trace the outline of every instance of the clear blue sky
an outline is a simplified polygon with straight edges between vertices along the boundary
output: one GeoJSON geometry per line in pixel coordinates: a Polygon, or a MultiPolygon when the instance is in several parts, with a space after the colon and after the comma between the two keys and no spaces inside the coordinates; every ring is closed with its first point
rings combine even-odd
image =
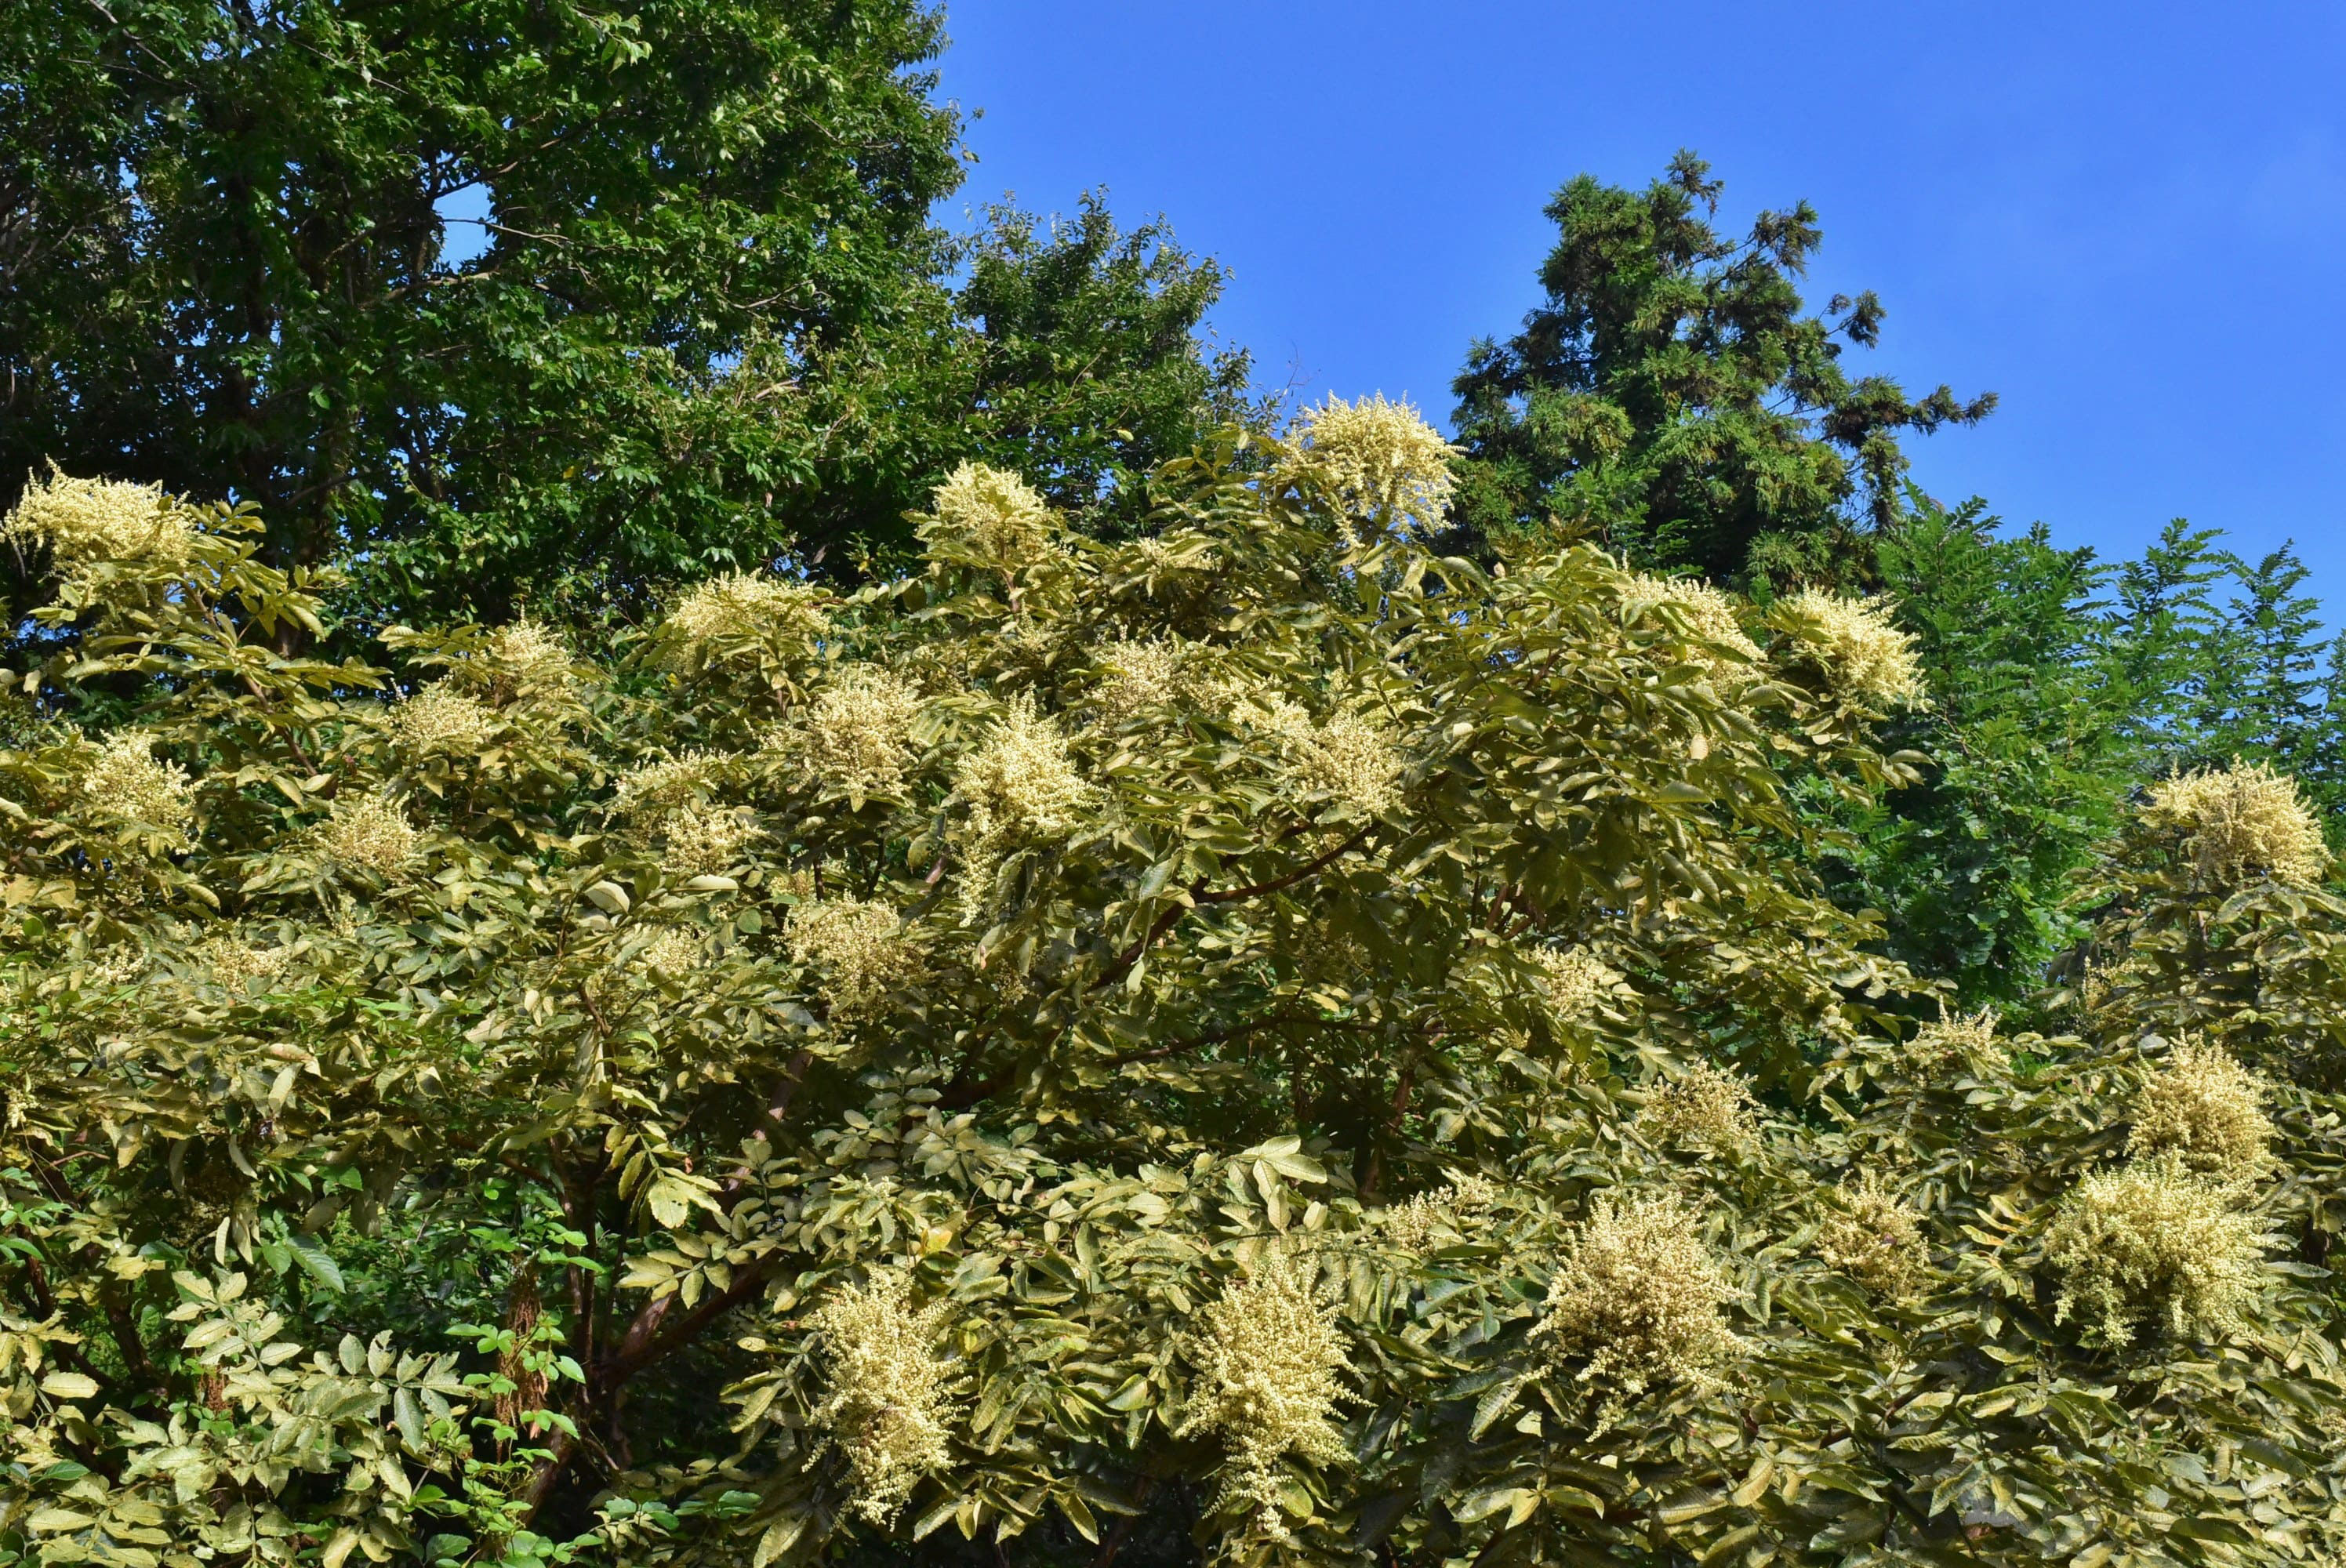
{"type": "Polygon", "coordinates": [[[1103,185],[1120,218],[1164,213],[1187,247],[1219,257],[1236,274],[1213,326],[1255,351],[1265,384],[1303,377],[1306,392],[1407,394],[1443,422],[1451,378],[1471,337],[1504,334],[1534,300],[1533,272],[1553,237],[1540,207],[1576,171],[1642,186],[1681,145],[1698,149],[1728,184],[1721,217],[1740,228],[1757,208],[1814,203],[1826,232],[1811,297],[1872,287],[1889,307],[1882,348],[1854,359],[1921,387],[1998,391],[2004,404],[1985,425],[1915,443],[1916,476],[1943,499],[1981,494],[2011,522],[2047,521],[2060,541],[2131,555],[2171,515],[2226,528],[2245,554],[2295,537],[2326,604],[2346,596],[2346,5],[2131,5],[1392,4],[957,0],[941,92],[984,115],[967,132],[977,158],[961,199],[971,208],[1008,191],[1032,210],[1069,210],[1083,189],[1103,185]]]}

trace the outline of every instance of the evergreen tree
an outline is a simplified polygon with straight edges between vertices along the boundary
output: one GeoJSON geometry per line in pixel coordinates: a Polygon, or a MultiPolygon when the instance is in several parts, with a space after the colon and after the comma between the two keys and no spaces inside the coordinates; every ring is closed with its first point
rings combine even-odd
{"type": "Polygon", "coordinates": [[[1994,406],[1992,393],[1964,401],[1944,387],[1914,400],[1886,377],[1851,377],[1841,360],[1845,347],[1874,344],[1884,311],[1872,293],[1831,299],[1824,315],[1805,314],[1798,282],[1822,235],[1810,206],[1758,215],[1746,239],[1729,239],[1712,224],[1722,188],[1701,159],[1682,150],[1664,176],[1641,192],[1606,186],[1584,174],[1562,188],[1545,210],[1560,234],[1539,275],[1544,298],[1507,342],[1478,341],[1455,384],[1462,478],[1459,517],[1470,533],[1489,537],[1556,524],[1570,535],[1597,535],[1643,564],[1694,568],[1716,579],[1865,580],[1864,536],[1893,518],[1907,463],[1899,438],[1981,419],[1994,406]]]}

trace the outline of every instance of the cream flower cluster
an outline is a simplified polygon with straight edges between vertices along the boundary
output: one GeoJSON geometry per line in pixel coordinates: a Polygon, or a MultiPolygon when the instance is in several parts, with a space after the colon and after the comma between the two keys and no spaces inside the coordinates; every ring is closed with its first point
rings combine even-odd
{"type": "Polygon", "coordinates": [[[614,814],[632,821],[639,832],[658,840],[660,867],[673,875],[687,877],[723,873],[735,866],[748,847],[760,836],[760,829],[741,810],[709,799],[733,765],[731,759],[712,752],[693,750],[644,763],[620,778],[610,805],[614,814]]]}
{"type": "Polygon", "coordinates": [[[656,931],[638,952],[635,962],[642,971],[659,980],[677,981],[703,965],[705,954],[702,942],[695,932],[678,926],[664,926],[656,931]]]}
{"type": "Polygon", "coordinates": [[[437,755],[459,757],[475,754],[494,737],[503,724],[495,712],[484,703],[444,681],[424,687],[390,709],[383,722],[400,748],[418,758],[437,755]]]}
{"type": "Polygon", "coordinates": [[[1894,705],[1920,703],[1925,692],[1912,636],[1894,626],[1887,602],[1808,589],[1791,597],[1790,608],[1817,627],[1816,657],[1831,679],[1842,694],[1870,702],[1894,705]]]}
{"type": "Polygon", "coordinates": [[[1545,1340],[1558,1366],[1578,1363],[1577,1379],[1607,1388],[1609,1404],[1673,1383],[1704,1390],[1724,1386],[1716,1366],[1742,1346],[1726,1324],[1720,1306],[1733,1298],[1718,1260],[1702,1237],[1697,1216],[1674,1194],[1596,1199],[1551,1287],[1535,1337],[1545,1340]]]}
{"type": "Polygon", "coordinates": [[[526,692],[566,689],[576,679],[576,664],[561,635],[542,623],[525,618],[491,632],[480,651],[456,666],[450,677],[463,685],[484,688],[495,701],[507,701],[526,692]]]}
{"type": "Polygon", "coordinates": [[[175,837],[183,836],[192,825],[194,809],[189,776],[180,767],[157,759],[152,754],[152,738],[138,731],[117,731],[100,745],[97,755],[81,779],[81,788],[97,815],[117,821],[151,827],[175,837]]]}
{"type": "Polygon", "coordinates": [[[336,799],[327,819],[312,829],[314,844],[328,859],[342,866],[366,871],[387,879],[397,876],[413,862],[419,851],[421,836],[396,801],[378,793],[336,799]]]}
{"type": "Polygon", "coordinates": [[[822,1339],[828,1390],[811,1418],[848,1461],[853,1480],[852,1513],[872,1523],[884,1525],[900,1511],[921,1479],[950,1459],[950,1429],[957,1412],[952,1394],[955,1367],[938,1348],[952,1314],[949,1301],[913,1307],[909,1279],[902,1273],[882,1272],[863,1287],[843,1286],[811,1316],[811,1325],[822,1339]]]}
{"type": "Polygon", "coordinates": [[[1340,709],[1316,722],[1301,706],[1279,697],[1265,702],[1259,697],[1247,704],[1246,715],[1277,743],[1287,775],[1302,794],[1335,800],[1367,817],[1391,811],[1399,802],[1403,759],[1383,728],[1370,718],[1340,709]]]}
{"type": "Polygon", "coordinates": [[[931,514],[918,526],[921,538],[931,545],[957,545],[1009,579],[1055,555],[1060,530],[1059,521],[1041,496],[1018,474],[966,461],[933,492],[931,514]]]}
{"type": "Polygon", "coordinates": [[[2163,1064],[2147,1078],[2132,1104],[2128,1154],[2137,1157],[2168,1156],[2197,1173],[2223,1179],[2252,1179],[2263,1171],[2273,1128],[2261,1110],[2263,1089],[2256,1078],[2218,1045],[2178,1040],[2163,1064]]]}
{"type": "MultiPolygon", "coordinates": [[[[1761,658],[1761,651],[1743,629],[1732,597],[1699,579],[1658,577],[1642,574],[1632,578],[1624,592],[1624,606],[1633,616],[1664,605],[1677,611],[1691,632],[1705,641],[1729,650],[1744,662],[1756,663],[1761,658]]],[[[1731,666],[1735,661],[1702,647],[1689,650],[1698,660],[1718,668],[1731,666]]]]}
{"type": "Polygon", "coordinates": [[[1586,1021],[1624,978],[1584,946],[1566,950],[1542,948],[1531,950],[1528,956],[1540,971],[1541,996],[1551,1019],[1557,1024],[1568,1026],[1586,1021]]]}
{"type": "Polygon", "coordinates": [[[792,956],[799,963],[818,965],[825,973],[825,996],[833,1022],[847,1023],[876,1015],[889,993],[917,976],[919,952],[904,932],[899,913],[882,904],[841,898],[798,906],[792,916],[786,938],[792,956]]]}
{"type": "Polygon", "coordinates": [[[955,793],[971,807],[964,837],[983,852],[1008,840],[1043,840],[1065,836],[1079,824],[1096,794],[1078,774],[1064,735],[1048,717],[1038,714],[1028,699],[1013,702],[991,733],[960,761],[954,777],[955,793]]]}
{"type": "Polygon", "coordinates": [[[1290,1539],[1280,1502],[1283,1460],[1290,1454],[1322,1463],[1341,1462],[1350,1455],[1333,1419],[1338,1404],[1351,1397],[1340,1380],[1349,1368],[1345,1343],[1331,1306],[1315,1287],[1317,1269],[1313,1261],[1286,1252],[1264,1257],[1248,1278],[1231,1282],[1202,1312],[1203,1327],[1189,1341],[1188,1353],[1199,1374],[1191,1410],[1178,1435],[1202,1430],[1222,1438],[1229,1454],[1219,1502],[1253,1509],[1258,1528],[1273,1542],[1290,1539]]]}
{"type": "Polygon", "coordinates": [[[1760,1130],[1749,1080],[1738,1073],[1704,1061],[1696,1064],[1653,1092],[1639,1116],[1639,1125],[1656,1143],[1667,1146],[1702,1147],[1721,1151],[1737,1148],[1756,1139],[1760,1130]]]}
{"type": "Polygon", "coordinates": [[[1911,1290],[1927,1272],[1929,1257],[1917,1215],[1884,1185],[1878,1171],[1869,1170],[1857,1181],[1841,1186],[1816,1237],[1818,1255],[1831,1267],[1873,1289],[1894,1298],[1911,1290]]]}
{"type": "Polygon", "coordinates": [[[740,573],[707,579],[689,589],[669,612],[668,621],[694,642],[746,641],[778,638],[813,642],[830,630],[821,590],[810,585],[759,574],[740,573]]]}
{"type": "Polygon", "coordinates": [[[1477,1175],[1458,1176],[1439,1190],[1418,1195],[1387,1210],[1382,1219],[1385,1233],[1394,1246],[1405,1251],[1420,1252],[1444,1236],[1461,1236],[1474,1218],[1494,1206],[1500,1194],[1496,1185],[1477,1175]]]}
{"type": "Polygon", "coordinates": [[[1928,1076],[1954,1060],[1966,1062],[1996,1050],[1997,1020],[1992,1010],[1984,1008],[1970,1016],[1943,1013],[1939,1019],[1923,1023],[1905,1044],[1902,1053],[1916,1074],[1928,1076]]]}
{"type": "Polygon", "coordinates": [[[2263,766],[2236,764],[2233,768],[2177,776],[2152,787],[2145,818],[2153,827],[2178,834],[2200,878],[2225,886],[2262,872],[2283,884],[2310,885],[2321,881],[2331,860],[2319,824],[2304,803],[2295,779],[2263,766]]]}
{"type": "Polygon", "coordinates": [[[1199,661],[1191,647],[1175,640],[1120,640],[1102,649],[1097,661],[1107,676],[1092,697],[1102,724],[1113,728],[1151,711],[1195,700],[1207,687],[1196,667],[1199,661]]]}
{"type": "Polygon", "coordinates": [[[253,981],[273,982],[284,974],[294,952],[291,945],[260,946],[235,931],[214,932],[199,943],[192,956],[219,986],[230,992],[242,992],[253,981]]]}
{"type": "Polygon", "coordinates": [[[2243,1328],[2260,1283],[2264,1245],[2255,1218],[2238,1208],[2238,1187],[2208,1180],[2169,1157],[2094,1172],[2076,1186],[2046,1233],[2045,1258],[2063,1278],[2055,1316],[2059,1322],[2083,1308],[2112,1344],[2128,1344],[2140,1323],[2162,1318],[2177,1337],[2215,1337],[2243,1328]]]}
{"type": "Polygon", "coordinates": [[[913,733],[923,703],[919,690],[903,678],[877,666],[851,665],[842,667],[792,723],[773,734],[768,745],[814,777],[830,792],[852,798],[891,798],[901,794],[919,745],[913,733]]]}
{"type": "Polygon", "coordinates": [[[1331,395],[1321,404],[1300,411],[1296,434],[1331,484],[1339,503],[1352,515],[1384,530],[1412,524],[1423,530],[1441,524],[1457,484],[1451,462],[1454,451],[1408,402],[1390,402],[1379,394],[1352,403],[1331,395]]]}
{"type": "Polygon", "coordinates": [[[60,565],[71,570],[102,561],[143,561],[168,568],[185,564],[194,538],[187,514],[165,495],[161,486],[73,478],[53,468],[48,478],[29,480],[16,506],[0,523],[0,539],[21,545],[46,546],[60,565]]]}

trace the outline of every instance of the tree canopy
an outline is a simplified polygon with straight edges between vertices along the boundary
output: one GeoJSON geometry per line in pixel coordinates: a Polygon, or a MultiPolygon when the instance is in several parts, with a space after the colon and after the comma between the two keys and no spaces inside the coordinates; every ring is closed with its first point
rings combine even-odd
{"type": "Polygon", "coordinates": [[[1822,234],[1809,205],[1760,213],[1741,241],[1712,226],[1722,188],[1698,157],[1681,151],[1664,177],[1637,192],[1581,176],[1563,186],[1545,209],[1559,236],[1539,275],[1543,298],[1509,341],[1477,342],[1457,381],[1456,432],[1464,449],[1459,521],[1478,535],[1503,536],[1556,524],[1571,535],[1601,537],[1641,562],[1734,581],[1865,579],[1852,539],[1893,519],[1906,467],[1900,436],[1980,420],[1994,407],[1993,393],[1961,399],[1944,385],[1915,400],[1885,376],[1851,377],[1841,361],[1845,346],[1872,347],[1885,312],[1872,293],[1832,297],[1823,315],[1806,315],[1797,283],[1822,234]]]}
{"type": "Polygon", "coordinates": [[[260,557],[260,519],[114,484],[39,486],[8,524],[58,556],[74,647],[27,671],[1,770],[11,916],[0,1045],[6,1097],[5,1541],[44,1561],[811,1562],[842,1557],[1294,1561],[2319,1562],[2345,1540],[2337,1301],[2320,1266],[2337,1227],[2339,903],[2318,828],[2290,779],[2245,766],[2164,784],[2099,861],[2106,911],[2040,1034],[1950,1012],[1824,894],[1815,789],[1862,805],[1918,775],[1876,738],[1924,693],[1922,649],[1874,601],[1811,591],[1765,609],[1569,545],[1490,568],[1432,553],[1410,511],[1453,483],[1441,447],[1393,405],[1327,403],[1286,443],[1237,438],[1157,472],[1140,537],[1088,537],[1015,473],[966,464],[933,492],[910,569],[851,592],[754,573],[681,590],[638,640],[594,660],[540,622],[388,630],[374,666],[280,652],[273,627],[326,606],[260,557]],[[123,715],[97,734],[58,721],[94,683],[123,715]]]}
{"type": "MultiPolygon", "coordinates": [[[[910,0],[722,0],[610,13],[567,5],[393,5],[322,0],[257,8],[209,0],[146,0],[118,12],[62,1],[11,7],[0,35],[0,471],[9,486],[48,464],[260,506],[273,565],[344,565],[372,620],[644,604],[671,579],[901,542],[903,515],[964,455],[1011,461],[1096,504],[1117,473],[1172,457],[1235,409],[1243,358],[1211,362],[1193,333],[1221,275],[1175,249],[1160,225],[1124,235],[1096,202],[1061,230],[1005,210],[984,236],[958,241],[932,228],[931,206],[959,184],[958,116],[932,95],[940,17],[910,0]]],[[[44,597],[18,579],[12,621],[44,597]]]]}

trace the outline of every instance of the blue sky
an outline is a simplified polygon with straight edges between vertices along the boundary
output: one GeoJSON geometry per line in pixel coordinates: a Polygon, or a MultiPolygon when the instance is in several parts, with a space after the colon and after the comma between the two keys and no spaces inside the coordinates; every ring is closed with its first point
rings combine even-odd
{"type": "Polygon", "coordinates": [[[2059,541],[2131,555],[2172,515],[2226,529],[2244,554],[2295,538],[2325,602],[2346,593],[2346,5],[1873,5],[1162,3],[963,0],[951,5],[941,92],[974,110],[967,208],[1011,191],[1030,210],[1066,210],[1096,185],[1126,219],[1163,212],[1186,247],[1219,256],[1236,274],[1213,326],[1254,351],[1266,385],[1300,377],[1305,395],[1405,394],[1446,419],[1449,383],[1470,338],[1507,332],[1534,299],[1533,271],[1553,239],[1540,207],[1576,171],[1642,186],[1681,145],[1700,151],[1728,185],[1720,217],[1741,228],[1757,208],[1813,202],[1826,231],[1811,296],[1874,288],[1890,311],[1882,348],[1854,360],[1921,387],[1997,391],[2003,406],[1984,425],[1914,443],[1916,477],[1943,499],[1981,494],[2010,522],[2047,521],[2059,541]]]}

